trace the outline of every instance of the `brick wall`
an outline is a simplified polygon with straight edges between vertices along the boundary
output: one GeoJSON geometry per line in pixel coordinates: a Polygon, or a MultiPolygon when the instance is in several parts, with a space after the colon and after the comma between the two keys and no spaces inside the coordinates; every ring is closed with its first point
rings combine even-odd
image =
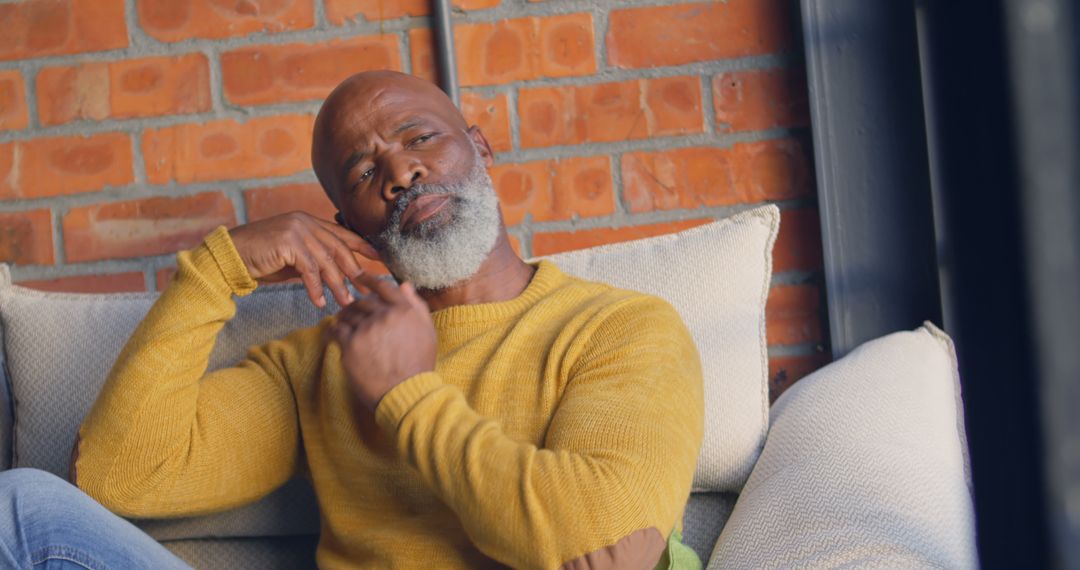
{"type": "MultiPolygon", "coordinates": [[[[110,291],[160,289],[172,273],[174,251],[191,246],[218,224],[232,225],[299,208],[329,217],[333,210],[316,183],[309,164],[310,132],[320,100],[343,77],[364,69],[391,68],[434,79],[428,0],[30,0],[0,3],[0,261],[13,262],[15,279],[28,286],[51,290],[110,291]]],[[[676,231],[764,202],[778,203],[783,211],[768,312],[771,373],[777,390],[825,362],[820,238],[815,204],[805,85],[794,0],[730,0],[706,2],[589,0],[457,0],[455,35],[464,114],[482,127],[498,154],[493,174],[515,244],[528,256],[676,231]]]]}

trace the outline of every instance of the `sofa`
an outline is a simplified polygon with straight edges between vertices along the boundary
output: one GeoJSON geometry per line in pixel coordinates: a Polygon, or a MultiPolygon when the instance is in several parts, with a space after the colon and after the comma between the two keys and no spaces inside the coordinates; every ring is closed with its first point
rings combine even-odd
{"type": "MultiPolygon", "coordinates": [[[[970,480],[955,352],[948,336],[931,324],[878,339],[801,380],[770,406],[765,329],[765,301],[771,281],[771,252],[779,227],[779,209],[766,205],[681,233],[550,256],[565,272],[663,296],[681,313],[699,348],[705,379],[706,432],[683,521],[683,539],[710,568],[899,567],[976,568],[970,480]]],[[[67,478],[69,454],[79,426],[128,336],[155,300],[157,293],[79,294],[38,292],[13,285],[9,267],[0,264],[0,467],[34,467],[67,478]]],[[[308,482],[297,478],[254,504],[214,515],[170,520],[141,519],[133,522],[196,568],[312,568],[319,531],[318,509],[308,482]]],[[[220,333],[208,369],[226,366],[242,358],[247,347],[269,341],[335,312],[336,307],[314,308],[299,285],[263,287],[239,301],[237,315],[220,333]]]]}

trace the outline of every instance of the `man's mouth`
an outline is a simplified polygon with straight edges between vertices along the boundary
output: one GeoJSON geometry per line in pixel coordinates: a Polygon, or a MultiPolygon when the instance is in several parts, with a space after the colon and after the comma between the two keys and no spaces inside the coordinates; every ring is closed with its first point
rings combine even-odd
{"type": "Polygon", "coordinates": [[[409,203],[402,216],[401,221],[401,230],[405,232],[409,231],[424,221],[437,214],[449,204],[452,198],[449,194],[427,194],[416,198],[409,203]]]}

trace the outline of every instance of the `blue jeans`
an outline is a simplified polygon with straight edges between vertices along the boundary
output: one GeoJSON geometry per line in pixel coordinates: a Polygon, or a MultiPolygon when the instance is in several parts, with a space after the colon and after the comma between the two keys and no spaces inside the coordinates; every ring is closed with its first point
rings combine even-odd
{"type": "Polygon", "coordinates": [[[0,473],[0,568],[25,569],[157,569],[190,568],[153,539],[127,521],[112,513],[71,484],[50,473],[33,469],[14,469],[0,473]]]}

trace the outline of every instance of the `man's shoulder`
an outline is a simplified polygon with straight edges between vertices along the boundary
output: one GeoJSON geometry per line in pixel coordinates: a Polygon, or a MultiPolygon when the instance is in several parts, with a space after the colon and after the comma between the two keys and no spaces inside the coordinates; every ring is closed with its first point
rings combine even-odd
{"type": "Polygon", "coordinates": [[[645,309],[664,310],[674,310],[670,303],[661,297],[651,294],[624,288],[608,283],[565,274],[564,288],[572,292],[577,296],[591,300],[602,306],[631,305],[645,309]]]}
{"type": "Polygon", "coordinates": [[[656,295],[619,287],[608,283],[567,275],[564,287],[566,295],[578,300],[580,310],[589,310],[597,324],[610,319],[647,323],[656,326],[666,323],[676,326],[683,327],[683,322],[677,310],[666,300],[656,295]]]}

